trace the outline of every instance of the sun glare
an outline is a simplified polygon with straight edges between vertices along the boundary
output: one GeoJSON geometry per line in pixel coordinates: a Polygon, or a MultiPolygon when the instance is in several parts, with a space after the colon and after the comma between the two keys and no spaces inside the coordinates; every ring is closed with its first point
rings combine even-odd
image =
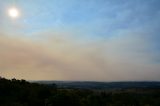
{"type": "Polygon", "coordinates": [[[19,16],[19,12],[17,8],[10,8],[8,11],[9,16],[12,18],[18,18],[19,16]]]}

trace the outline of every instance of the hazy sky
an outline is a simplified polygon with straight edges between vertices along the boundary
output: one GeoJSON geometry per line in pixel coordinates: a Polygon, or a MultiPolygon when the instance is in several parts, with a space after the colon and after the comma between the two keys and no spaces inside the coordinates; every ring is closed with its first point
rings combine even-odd
{"type": "Polygon", "coordinates": [[[0,76],[8,78],[14,78],[32,80],[78,80],[101,81],[130,81],[155,80],[160,81],[160,0],[0,0],[0,76]],[[20,13],[20,16],[14,19],[8,15],[8,10],[12,7],[16,7],[20,13]]]}

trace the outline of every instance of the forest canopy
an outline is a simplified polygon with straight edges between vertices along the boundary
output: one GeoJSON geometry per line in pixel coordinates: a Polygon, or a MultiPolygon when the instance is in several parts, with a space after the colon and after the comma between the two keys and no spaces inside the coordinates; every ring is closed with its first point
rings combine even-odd
{"type": "Polygon", "coordinates": [[[24,80],[20,80],[14,79],[9,80],[1,77],[0,82],[0,106],[121,106],[119,105],[128,106],[159,106],[160,104],[160,89],[155,89],[151,88],[147,89],[134,89],[136,88],[131,89],[111,90],[112,91],[102,90],[95,90],[89,89],[91,90],[83,89],[77,89],[57,88],[55,84],[50,85],[46,85],[35,83],[31,83],[24,80]]]}

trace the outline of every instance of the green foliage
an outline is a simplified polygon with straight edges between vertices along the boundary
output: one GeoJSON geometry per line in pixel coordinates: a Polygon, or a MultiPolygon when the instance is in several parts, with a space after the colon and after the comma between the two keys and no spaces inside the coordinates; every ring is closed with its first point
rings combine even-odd
{"type": "Polygon", "coordinates": [[[52,86],[43,85],[34,83],[30,83],[24,80],[17,80],[15,79],[9,80],[2,78],[0,80],[0,106],[160,106],[160,90],[158,89],[128,89],[122,90],[102,91],[94,90],[74,89],[63,89],[57,88],[55,84],[52,86]]]}

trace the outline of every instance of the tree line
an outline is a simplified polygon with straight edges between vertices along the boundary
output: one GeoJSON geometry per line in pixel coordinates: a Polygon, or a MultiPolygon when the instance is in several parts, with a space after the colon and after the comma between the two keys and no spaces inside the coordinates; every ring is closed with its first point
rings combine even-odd
{"type": "Polygon", "coordinates": [[[103,90],[81,89],[57,88],[55,84],[50,85],[46,85],[34,83],[31,83],[24,80],[11,79],[11,80],[3,78],[0,78],[0,106],[160,106],[160,89],[137,89],[135,88],[131,89],[111,90],[112,91],[103,90]]]}

